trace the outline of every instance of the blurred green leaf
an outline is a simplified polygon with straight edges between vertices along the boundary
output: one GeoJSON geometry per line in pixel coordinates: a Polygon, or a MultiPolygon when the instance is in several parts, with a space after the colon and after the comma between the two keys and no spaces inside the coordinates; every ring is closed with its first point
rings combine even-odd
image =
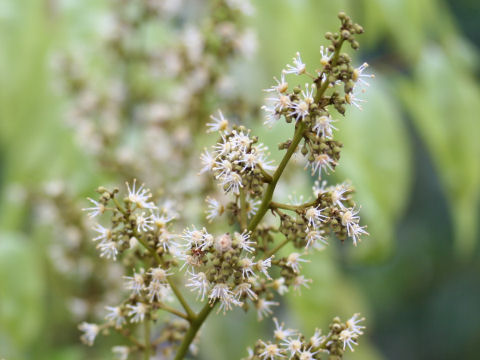
{"type": "Polygon", "coordinates": [[[363,111],[353,108],[349,111],[347,119],[341,119],[337,126],[339,128],[338,135],[345,144],[337,171],[337,180],[350,179],[357,191],[355,198],[362,207],[361,214],[364,218],[363,222],[368,225],[368,230],[371,235],[351,253],[369,260],[381,259],[390,254],[392,250],[393,244],[395,225],[405,206],[408,199],[411,176],[411,159],[409,138],[402,120],[401,114],[390,92],[380,76],[371,81],[371,85],[363,96],[368,101],[363,107],[363,111]]]}
{"type": "Polygon", "coordinates": [[[2,233],[0,237],[0,343],[3,343],[1,355],[6,356],[11,353],[12,358],[20,352],[27,350],[27,346],[37,338],[42,322],[42,301],[45,284],[40,259],[34,246],[25,239],[18,235],[2,233]]]}
{"type": "Polygon", "coordinates": [[[467,72],[456,62],[456,58],[448,58],[440,48],[430,47],[425,50],[417,67],[412,81],[403,83],[401,94],[419,132],[426,144],[434,162],[450,205],[456,236],[456,246],[458,251],[465,255],[473,250],[479,213],[478,208],[480,185],[480,142],[478,138],[480,131],[480,123],[477,118],[480,111],[480,91],[471,74],[467,72]]]}

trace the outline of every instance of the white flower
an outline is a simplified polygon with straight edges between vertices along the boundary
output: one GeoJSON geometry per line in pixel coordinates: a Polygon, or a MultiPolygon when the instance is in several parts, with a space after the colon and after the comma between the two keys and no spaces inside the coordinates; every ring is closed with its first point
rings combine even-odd
{"type": "Polygon", "coordinates": [[[350,330],[348,329],[344,329],[339,335],[339,339],[344,342],[343,343],[343,350],[345,350],[347,346],[354,353],[354,349],[352,345],[358,345],[356,341],[358,337],[358,335],[350,330]]]}
{"type": "Polygon", "coordinates": [[[317,135],[319,138],[321,133],[326,139],[332,139],[333,135],[333,130],[339,130],[331,124],[336,121],[329,116],[324,115],[319,117],[315,118],[315,123],[312,129],[314,132],[315,130],[317,135]]]}
{"type": "Polygon", "coordinates": [[[358,215],[359,211],[359,209],[352,208],[348,208],[341,212],[340,213],[341,221],[342,225],[346,227],[347,228],[347,232],[349,236],[352,236],[353,226],[359,222],[360,218],[358,215]]]}
{"type": "Polygon", "coordinates": [[[126,289],[131,291],[135,295],[140,295],[142,290],[144,289],[145,285],[143,274],[143,272],[137,273],[136,274],[135,270],[133,276],[124,276],[124,279],[126,279],[126,289]]]}
{"type": "Polygon", "coordinates": [[[299,353],[303,345],[299,335],[297,339],[288,338],[284,340],[281,344],[290,352],[290,358],[294,358],[295,354],[299,353]]]}
{"type": "Polygon", "coordinates": [[[369,233],[365,231],[365,226],[363,226],[363,227],[358,224],[354,224],[351,228],[351,232],[350,236],[351,236],[355,247],[359,241],[360,243],[361,239],[359,237],[359,236],[364,235],[369,235],[369,233]]]}
{"type": "Polygon", "coordinates": [[[246,205],[246,209],[248,218],[250,218],[256,214],[258,210],[258,208],[261,202],[261,200],[257,199],[251,199],[247,201],[246,205]]]}
{"type": "Polygon", "coordinates": [[[333,203],[337,205],[341,209],[345,208],[345,207],[342,202],[343,201],[347,200],[347,198],[343,195],[350,190],[350,188],[348,184],[343,183],[335,186],[331,191],[331,198],[333,203]]]}
{"type": "Polygon", "coordinates": [[[266,101],[270,103],[277,112],[281,112],[282,110],[290,108],[291,102],[289,95],[286,95],[282,93],[278,93],[276,97],[272,97],[266,98],[266,101]]]}
{"type": "Polygon", "coordinates": [[[221,179],[221,183],[220,184],[223,188],[225,192],[225,193],[229,193],[231,191],[233,194],[238,195],[241,187],[243,189],[242,178],[238,173],[232,172],[231,173],[221,179]]]}
{"type": "Polygon", "coordinates": [[[213,169],[215,173],[215,178],[218,179],[222,177],[227,176],[232,172],[233,166],[232,162],[231,162],[227,159],[218,159],[215,163],[215,165],[213,169]]]}
{"type": "Polygon", "coordinates": [[[262,341],[260,341],[263,347],[264,347],[263,352],[258,356],[260,356],[262,360],[275,360],[279,357],[286,357],[282,354],[283,350],[276,344],[270,344],[272,343],[267,344],[262,341]]]}
{"type": "Polygon", "coordinates": [[[291,336],[294,336],[297,332],[296,330],[290,329],[284,329],[285,324],[282,322],[281,324],[279,323],[277,318],[275,316],[273,319],[275,325],[274,336],[276,340],[282,341],[291,336]]]}
{"type": "Polygon", "coordinates": [[[306,71],[306,65],[303,63],[299,52],[297,52],[295,57],[293,59],[293,65],[287,64],[286,68],[287,69],[283,71],[287,74],[293,74],[300,75],[305,73],[306,71]]]}
{"type": "Polygon", "coordinates": [[[216,159],[207,149],[204,149],[204,152],[201,154],[200,159],[202,163],[203,167],[200,171],[200,174],[210,171],[212,171],[215,165],[216,159]]]}
{"type": "Polygon", "coordinates": [[[314,355],[318,353],[320,351],[311,352],[311,348],[312,350],[311,346],[308,350],[304,350],[299,352],[299,360],[314,360],[314,355]]]}
{"type": "Polygon", "coordinates": [[[187,227],[183,232],[181,236],[184,241],[186,241],[186,245],[187,247],[200,248],[204,245],[206,238],[207,235],[209,235],[205,228],[198,230],[193,225],[191,230],[187,227]]]}
{"type": "Polygon", "coordinates": [[[319,346],[325,340],[325,336],[321,336],[321,331],[320,329],[316,329],[314,334],[310,339],[310,344],[315,348],[319,346]]]}
{"type": "Polygon", "coordinates": [[[155,298],[158,302],[166,301],[165,300],[169,298],[171,294],[170,289],[170,287],[164,283],[157,280],[152,280],[149,284],[146,290],[148,291],[147,296],[149,302],[155,302],[155,298]]]}
{"type": "Polygon", "coordinates": [[[318,177],[321,178],[321,176],[322,168],[328,175],[328,170],[333,171],[333,169],[332,165],[336,166],[336,162],[332,159],[326,154],[320,153],[322,154],[319,154],[314,157],[314,161],[310,164],[312,169],[311,173],[313,177],[317,171],[318,173],[318,177]]]}
{"type": "Polygon", "coordinates": [[[329,218],[321,213],[327,208],[319,209],[320,206],[315,207],[309,207],[305,212],[305,218],[307,219],[309,228],[310,227],[316,227],[318,223],[326,221],[329,218]]]}
{"type": "Polygon", "coordinates": [[[196,274],[192,272],[187,271],[188,279],[186,285],[186,287],[190,288],[192,292],[193,291],[199,292],[198,293],[197,300],[199,297],[202,302],[210,288],[210,283],[207,279],[206,273],[200,272],[196,274]]]}
{"type": "Polygon", "coordinates": [[[309,260],[306,260],[301,258],[301,254],[294,252],[287,257],[287,260],[286,265],[290,267],[295,273],[299,273],[299,271],[301,267],[300,263],[303,262],[309,262],[309,260]]]}
{"type": "Polygon", "coordinates": [[[118,254],[118,250],[117,245],[115,242],[111,241],[105,241],[98,244],[97,247],[100,251],[100,257],[104,257],[107,259],[112,259],[115,261],[118,254]]]}
{"type": "Polygon", "coordinates": [[[328,245],[328,243],[325,237],[323,235],[322,237],[323,231],[315,230],[309,230],[306,236],[306,240],[307,242],[305,248],[307,249],[311,246],[315,247],[316,248],[322,249],[322,244],[324,245],[328,245]]]}
{"type": "Polygon", "coordinates": [[[116,328],[121,328],[121,327],[126,321],[122,311],[121,307],[116,307],[106,306],[105,308],[108,312],[106,316],[105,315],[105,319],[114,323],[116,328]]]}
{"type": "Polygon", "coordinates": [[[237,149],[241,152],[246,152],[252,144],[253,140],[250,138],[248,133],[245,134],[243,131],[238,132],[234,130],[232,133],[235,135],[230,139],[230,140],[233,145],[235,149],[237,149]]]}
{"type": "Polygon", "coordinates": [[[363,103],[367,101],[357,97],[359,91],[363,93],[365,91],[363,90],[357,90],[357,87],[354,87],[353,91],[349,93],[345,94],[345,100],[348,104],[353,105],[359,109],[359,110],[363,110],[361,103],[363,103]]]}
{"type": "Polygon", "coordinates": [[[250,258],[246,257],[239,260],[239,264],[242,271],[242,276],[243,278],[256,277],[256,276],[253,270],[253,265],[254,267],[255,263],[253,260],[255,258],[250,258]]]}
{"type": "Polygon", "coordinates": [[[131,305],[129,304],[125,306],[130,309],[128,315],[131,316],[130,322],[134,323],[135,322],[143,322],[145,318],[145,316],[148,310],[148,305],[144,304],[140,302],[137,302],[136,305],[131,305]]]}
{"type": "Polygon", "coordinates": [[[273,258],[273,254],[272,256],[268,258],[263,260],[259,260],[256,265],[257,269],[263,273],[268,279],[271,279],[270,275],[268,274],[268,270],[271,266],[271,262],[273,258]]]}
{"type": "Polygon", "coordinates": [[[268,106],[264,105],[260,108],[266,112],[265,118],[266,116],[266,122],[265,120],[264,125],[268,125],[266,126],[271,127],[281,118],[281,114],[277,112],[274,106],[268,106]]]}
{"type": "Polygon", "coordinates": [[[208,207],[206,219],[210,222],[211,222],[218,217],[220,217],[225,211],[225,206],[215,199],[207,196],[206,201],[208,203],[208,207]]]}
{"type": "Polygon", "coordinates": [[[150,230],[153,230],[154,219],[153,215],[146,216],[145,212],[142,212],[136,216],[137,230],[139,232],[146,232],[150,230]]]}
{"type": "Polygon", "coordinates": [[[218,117],[216,117],[212,115],[210,117],[212,120],[212,122],[206,124],[208,128],[207,133],[216,132],[223,132],[227,130],[229,125],[229,124],[228,120],[224,117],[222,112],[220,111],[222,110],[218,110],[218,117]]]}
{"type": "Polygon", "coordinates": [[[275,76],[274,79],[277,84],[268,89],[263,90],[267,92],[272,92],[285,93],[288,89],[288,84],[285,79],[285,71],[283,71],[282,70],[280,82],[275,76]]]}
{"type": "Polygon", "coordinates": [[[91,218],[93,218],[104,213],[106,209],[104,205],[90,198],[86,198],[95,206],[87,208],[83,208],[82,211],[86,211],[90,213],[87,215],[91,218]]]}
{"type": "Polygon", "coordinates": [[[235,298],[233,293],[228,286],[228,285],[220,283],[215,285],[212,289],[209,295],[210,303],[212,304],[218,299],[220,302],[220,306],[218,312],[223,311],[224,315],[228,311],[232,309],[232,306],[241,306],[244,304],[235,298]]]}
{"type": "Polygon", "coordinates": [[[256,241],[250,241],[250,232],[246,230],[241,234],[237,232],[234,233],[234,242],[238,247],[247,252],[250,253],[254,252],[256,250],[250,245],[256,245],[256,241]]]}
{"type": "Polygon", "coordinates": [[[309,90],[309,83],[305,84],[306,89],[302,91],[303,99],[301,99],[297,102],[292,103],[291,110],[289,115],[293,117],[297,120],[301,118],[303,120],[309,113],[309,109],[314,100],[313,97],[313,93],[316,87],[313,83],[309,90]]]}
{"type": "Polygon", "coordinates": [[[280,277],[280,278],[274,280],[272,284],[274,289],[281,295],[283,295],[288,292],[288,288],[285,284],[285,279],[284,277],[280,277]]]}
{"type": "Polygon", "coordinates": [[[168,272],[160,267],[155,267],[157,268],[152,268],[147,274],[151,276],[152,277],[152,281],[156,281],[165,284],[167,283],[167,276],[169,276],[173,274],[169,272],[168,272]]]}
{"type": "Polygon", "coordinates": [[[279,304],[278,302],[270,301],[268,301],[262,298],[259,298],[255,304],[257,311],[257,316],[259,320],[261,320],[265,317],[267,317],[273,313],[272,309],[271,311],[271,306],[278,306],[279,304]]]}
{"type": "Polygon", "coordinates": [[[241,298],[241,297],[245,295],[251,300],[256,300],[258,297],[256,293],[251,289],[251,284],[249,283],[241,283],[235,288],[234,293],[237,300],[241,298]]]}
{"type": "Polygon", "coordinates": [[[82,343],[83,342],[87,345],[92,346],[96,337],[99,333],[100,329],[98,325],[92,323],[82,322],[78,327],[78,329],[85,333],[81,336],[82,343]]]}
{"type": "Polygon", "coordinates": [[[294,291],[297,291],[300,295],[301,291],[301,286],[303,286],[307,288],[309,288],[308,282],[309,283],[313,282],[312,281],[311,279],[306,279],[303,275],[299,275],[294,278],[293,287],[294,291]]]}
{"type": "Polygon", "coordinates": [[[328,47],[320,46],[320,51],[321,57],[320,62],[322,66],[326,66],[329,62],[333,55],[333,54],[328,47]]]}
{"type": "Polygon", "coordinates": [[[106,228],[99,224],[95,224],[94,228],[92,229],[100,234],[97,237],[93,238],[94,243],[95,242],[99,240],[102,242],[106,241],[111,240],[112,236],[113,235],[111,230],[106,228]]]}
{"type": "Polygon", "coordinates": [[[376,76],[372,74],[365,74],[363,73],[365,69],[369,66],[366,62],[359,67],[353,70],[352,79],[355,82],[359,82],[360,84],[368,87],[369,83],[362,78],[373,78],[376,76]]]}
{"type": "Polygon", "coordinates": [[[136,190],[136,179],[133,180],[132,189],[127,181],[126,183],[128,191],[128,199],[131,203],[135,204],[138,208],[154,209],[157,207],[153,203],[148,201],[152,196],[150,190],[144,187],[144,183],[136,190]]]}
{"type": "Polygon", "coordinates": [[[360,318],[359,319],[360,315],[359,313],[355,313],[351,318],[346,321],[346,325],[349,331],[350,331],[355,334],[360,335],[364,334],[363,333],[362,329],[365,329],[365,326],[361,325],[358,324],[366,319],[364,317],[360,318]]]}
{"type": "Polygon", "coordinates": [[[128,346],[114,346],[113,348],[112,346],[112,351],[114,354],[116,359],[119,360],[127,360],[130,351],[128,346]]]}

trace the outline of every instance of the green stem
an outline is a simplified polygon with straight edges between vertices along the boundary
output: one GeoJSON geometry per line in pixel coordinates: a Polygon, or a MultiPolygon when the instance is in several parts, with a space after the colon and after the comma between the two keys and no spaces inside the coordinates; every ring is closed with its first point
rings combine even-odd
{"type": "Polygon", "coordinates": [[[266,253],[264,256],[264,259],[267,259],[278,251],[290,241],[290,239],[288,238],[286,238],[274,248],[266,253]]]}
{"type": "Polygon", "coordinates": [[[179,311],[174,308],[162,303],[159,303],[158,306],[162,309],[173,314],[186,320],[189,321],[190,319],[188,315],[183,313],[179,311]]]}
{"type": "Polygon", "coordinates": [[[306,125],[304,122],[299,122],[296,129],[292,142],[289,147],[280,164],[273,175],[272,180],[267,187],[265,194],[259,209],[257,213],[249,224],[248,229],[249,231],[253,231],[257,226],[264,216],[270,207],[270,203],[272,199],[275,188],[283,172],[291,157],[297,148],[298,145],[303,137],[303,135],[306,125]]]}
{"type": "Polygon", "coordinates": [[[240,189],[240,225],[242,230],[246,229],[247,227],[247,213],[246,198],[245,191],[242,189],[240,189]]]}
{"type": "Polygon", "coordinates": [[[187,332],[179,348],[174,360],[180,360],[184,359],[189,347],[203,323],[208,316],[215,305],[215,304],[211,305],[207,302],[205,305],[195,318],[191,321],[189,330],[187,332]]]}
{"type": "Polygon", "coordinates": [[[145,337],[144,354],[144,358],[145,360],[149,360],[150,358],[151,347],[150,338],[150,321],[147,317],[144,322],[145,337]]]}

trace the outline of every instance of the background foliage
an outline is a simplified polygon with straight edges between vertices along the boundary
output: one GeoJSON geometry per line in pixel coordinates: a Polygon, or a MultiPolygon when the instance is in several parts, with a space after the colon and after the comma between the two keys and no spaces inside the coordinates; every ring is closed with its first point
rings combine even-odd
{"type": "MultiPolygon", "coordinates": [[[[297,0],[254,0],[257,10],[252,22],[257,31],[260,47],[255,59],[237,64],[238,83],[253,100],[262,103],[262,91],[298,49],[308,64],[316,64],[324,32],[337,26],[336,12],[343,9],[366,28],[358,61],[368,61],[377,77],[371,84],[363,112],[351,111],[339,127],[346,147],[336,176],[351,179],[358,191],[357,198],[372,236],[354,251],[348,246],[332,246],[308,265],[307,276],[314,278],[314,285],[300,296],[290,296],[281,316],[306,332],[317,326],[324,326],[334,314],[345,316],[360,310],[367,318],[368,333],[351,359],[442,359],[475,358],[480,337],[479,224],[480,156],[480,107],[478,47],[480,43],[477,13],[480,9],[478,1],[402,0],[297,0]]],[[[46,255],[50,231],[33,225],[35,216],[22,189],[37,191],[47,180],[64,179],[83,196],[100,183],[105,175],[99,174],[92,161],[76,146],[71,133],[63,124],[61,111],[66,99],[53,91],[54,75],[49,65],[52,54],[73,44],[83,46],[98,37],[93,26],[105,5],[105,1],[5,0],[0,4],[0,356],[9,359],[97,359],[110,357],[106,344],[100,341],[94,351],[80,345],[75,323],[66,309],[65,299],[72,290],[53,270],[46,255]]],[[[236,359],[243,355],[245,347],[270,327],[269,321],[258,324],[254,316],[236,312],[227,319],[217,315],[204,330],[201,354],[203,359],[236,359]]],[[[282,128],[271,131],[259,130],[273,149],[282,128]]]]}

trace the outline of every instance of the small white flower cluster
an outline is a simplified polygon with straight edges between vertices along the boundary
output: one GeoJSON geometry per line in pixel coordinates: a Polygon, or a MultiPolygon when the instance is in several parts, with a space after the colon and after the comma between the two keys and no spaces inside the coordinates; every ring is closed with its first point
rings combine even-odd
{"type": "Polygon", "coordinates": [[[320,360],[324,354],[336,356],[340,359],[343,355],[343,351],[348,347],[351,351],[355,351],[352,345],[357,345],[358,337],[363,334],[363,330],[365,327],[359,324],[365,318],[359,318],[359,314],[354,314],[345,324],[341,323],[339,319],[335,318],[330,326],[330,332],[325,335],[321,335],[321,329],[316,329],[314,335],[308,338],[296,330],[285,328],[284,323],[279,323],[275,317],[274,320],[275,328],[273,341],[265,342],[262,340],[258,340],[254,348],[248,348],[248,356],[243,360],[276,360],[285,359],[312,360],[320,360]]]}
{"type": "Polygon", "coordinates": [[[211,116],[214,122],[209,124],[209,131],[216,131],[220,133],[221,137],[220,141],[212,147],[211,151],[205,150],[201,157],[203,166],[201,173],[208,172],[212,172],[215,178],[226,193],[232,193],[238,196],[242,187],[248,194],[260,194],[263,183],[254,180],[258,177],[262,177],[262,171],[273,170],[272,162],[267,159],[268,155],[266,146],[262,144],[258,144],[256,138],[252,138],[249,131],[242,127],[229,130],[229,124],[223,115],[219,110],[219,118],[211,116]]]}

